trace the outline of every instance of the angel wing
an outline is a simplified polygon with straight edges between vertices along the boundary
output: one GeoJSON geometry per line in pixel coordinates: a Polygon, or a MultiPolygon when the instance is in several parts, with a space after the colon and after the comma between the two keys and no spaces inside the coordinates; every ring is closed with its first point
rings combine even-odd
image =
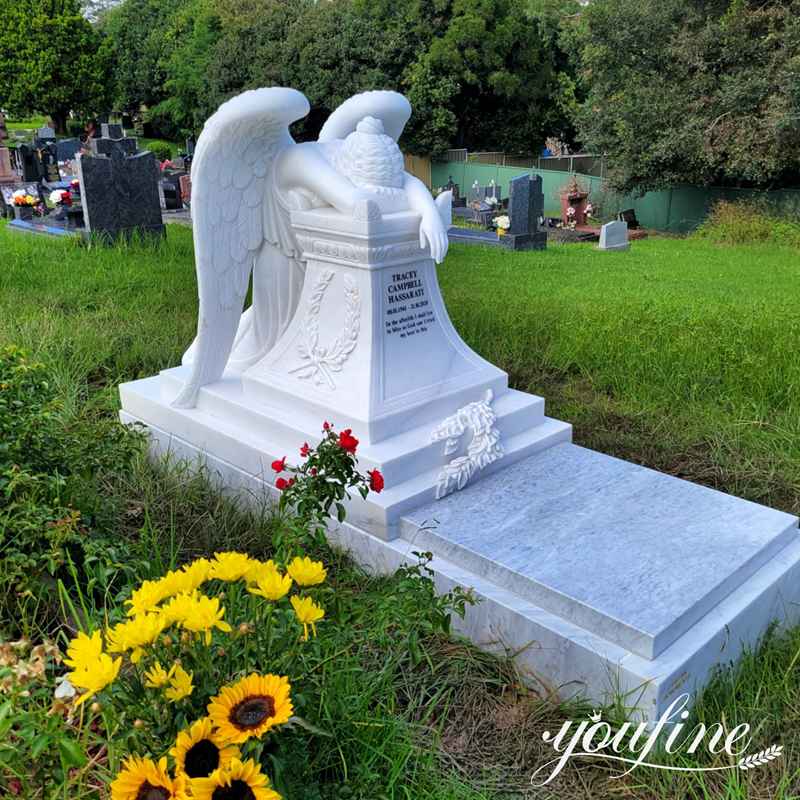
{"type": "Polygon", "coordinates": [[[269,191],[273,168],[278,153],[294,142],[287,127],[308,114],[310,104],[302,93],[289,88],[264,88],[245,92],[226,102],[207,121],[197,142],[192,169],[192,213],[199,300],[199,314],[196,346],[189,381],[172,404],[177,407],[194,408],[200,388],[222,376],[233,346],[253,265],[266,240],[282,249],[292,246],[282,239],[280,226],[275,224],[274,192],[269,191]]]}
{"type": "Polygon", "coordinates": [[[367,115],[380,119],[383,123],[385,133],[398,141],[412,111],[410,103],[403,95],[393,91],[379,90],[363,92],[350,98],[339,106],[328,118],[319,135],[318,142],[324,142],[345,138],[356,129],[357,124],[367,115]]]}

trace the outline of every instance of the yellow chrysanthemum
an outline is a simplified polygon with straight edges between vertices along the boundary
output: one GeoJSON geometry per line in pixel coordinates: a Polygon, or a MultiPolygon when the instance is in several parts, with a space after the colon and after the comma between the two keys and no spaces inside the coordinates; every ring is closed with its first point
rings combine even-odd
{"type": "Polygon", "coordinates": [[[134,756],[125,761],[123,767],[111,785],[111,800],[188,800],[185,788],[185,778],[179,776],[173,780],[167,772],[167,758],[162,758],[157,764],[149,758],[138,758],[134,756]]]}
{"type": "Polygon", "coordinates": [[[288,721],[294,711],[290,696],[290,685],[287,677],[269,674],[264,676],[254,673],[231,686],[223,687],[219,695],[211,699],[208,708],[209,716],[223,738],[234,743],[241,743],[252,737],[260,737],[272,728],[288,721]]]}
{"type": "Polygon", "coordinates": [[[108,651],[112,653],[123,653],[131,649],[131,661],[136,665],[144,653],[144,648],[154,642],[159,636],[166,625],[166,621],[161,614],[153,613],[148,613],[128,621],[119,623],[107,631],[108,651]]]}
{"type": "Polygon", "coordinates": [[[285,596],[291,588],[292,582],[292,578],[287,575],[282,575],[272,561],[268,561],[255,575],[255,586],[248,587],[248,591],[252,594],[262,597],[268,600],[275,601],[285,596]]]}
{"type": "Polygon", "coordinates": [[[89,636],[81,632],[69,644],[67,650],[67,655],[63,663],[77,671],[82,670],[86,665],[95,662],[99,657],[103,650],[103,644],[101,632],[98,629],[89,636]]]}
{"type": "Polygon", "coordinates": [[[185,566],[179,571],[177,580],[178,592],[183,593],[191,593],[209,579],[211,568],[211,562],[205,558],[200,558],[185,566]]]}
{"type": "Polygon", "coordinates": [[[215,558],[211,562],[209,577],[212,579],[217,579],[228,582],[232,582],[240,580],[259,563],[246,554],[235,552],[222,552],[220,553],[215,553],[215,558]]]}
{"type": "Polygon", "coordinates": [[[175,664],[170,671],[169,676],[169,687],[165,689],[164,694],[170,702],[176,702],[192,694],[194,687],[192,682],[193,678],[193,673],[186,672],[180,664],[175,664]]]}
{"type": "Polygon", "coordinates": [[[164,608],[161,614],[162,619],[168,624],[177,624],[187,630],[197,633],[204,632],[206,645],[211,643],[211,631],[216,628],[224,632],[231,632],[231,627],[224,619],[225,608],[220,606],[220,602],[218,597],[211,598],[196,591],[193,595],[179,595],[172,599],[164,608]]]}
{"type": "Polygon", "coordinates": [[[175,745],[170,751],[175,761],[176,774],[185,774],[189,780],[208,777],[217,769],[225,769],[231,760],[240,758],[240,750],[234,745],[226,744],[224,740],[213,728],[213,724],[209,718],[204,718],[195,722],[188,728],[178,734],[175,745]]]}
{"type": "Polygon", "coordinates": [[[290,600],[294,610],[297,620],[304,625],[304,633],[303,637],[304,641],[308,641],[308,627],[310,624],[314,636],[316,636],[316,622],[320,620],[324,617],[324,609],[316,604],[311,598],[306,597],[292,596],[290,600]]]}
{"type": "Polygon", "coordinates": [[[94,661],[85,663],[80,670],[71,671],[67,676],[72,685],[86,691],[76,700],[76,706],[81,704],[113,682],[119,674],[122,658],[113,659],[105,653],[101,653],[94,661]]]}
{"type": "Polygon", "coordinates": [[[217,770],[208,777],[192,781],[193,800],[218,800],[222,797],[226,800],[281,800],[281,796],[270,787],[268,777],[262,773],[258,764],[252,759],[242,763],[239,759],[233,759],[226,768],[217,770]]]}
{"type": "Polygon", "coordinates": [[[132,594],[130,599],[124,602],[130,606],[127,611],[128,616],[140,616],[145,614],[157,606],[165,597],[163,584],[159,581],[145,580],[132,594]]]}
{"type": "Polygon", "coordinates": [[[178,570],[172,570],[168,572],[161,578],[155,581],[145,580],[140,587],[132,593],[131,599],[125,602],[131,607],[127,610],[127,615],[137,617],[152,611],[162,602],[167,599],[183,593],[190,594],[209,578],[211,563],[206,558],[200,558],[178,570]]]}
{"type": "Polygon", "coordinates": [[[313,561],[308,557],[295,557],[287,567],[287,571],[294,581],[300,586],[310,586],[322,583],[325,579],[327,572],[322,563],[313,561]]]}
{"type": "Polygon", "coordinates": [[[166,671],[158,661],[151,668],[144,673],[146,687],[156,689],[162,688],[164,686],[169,682],[171,673],[166,671]]]}

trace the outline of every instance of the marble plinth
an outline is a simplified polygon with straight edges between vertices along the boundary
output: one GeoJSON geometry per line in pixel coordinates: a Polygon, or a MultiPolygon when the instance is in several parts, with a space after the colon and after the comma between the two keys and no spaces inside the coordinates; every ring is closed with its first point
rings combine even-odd
{"type": "MultiPolygon", "coordinates": [[[[568,444],[561,443],[428,508],[402,516],[402,537],[387,542],[350,523],[331,525],[329,537],[372,573],[389,574],[404,564],[417,563],[413,552],[430,548],[434,554],[431,566],[439,592],[459,586],[472,588],[480,601],[453,627],[483,649],[503,655],[512,653],[523,677],[533,686],[567,697],[580,696],[598,704],[621,700],[637,716],[655,720],[677,696],[702,688],[716,667],[736,660],[745,649],[754,647],[772,620],[791,625],[800,619],[800,545],[795,518],[568,444]],[[523,595],[507,576],[527,570],[550,593],[547,608],[523,595]],[[685,530],[678,520],[665,517],[667,505],[653,504],[640,492],[669,485],[672,513],[688,523],[696,513],[702,525],[685,530]],[[638,651],[648,636],[657,643],[650,658],[621,644],[626,629],[645,627],[638,651]],[[562,553],[564,570],[547,586],[547,570],[562,553]],[[603,540],[624,563],[617,570],[605,555],[603,540]],[[523,566],[506,538],[528,550],[523,566]],[[600,487],[596,479],[605,469],[614,477],[600,487]],[[532,516],[534,508],[545,512],[540,525],[532,516]],[[560,607],[550,602],[559,592],[564,600],[560,607]],[[594,602],[596,615],[580,616],[594,602]],[[651,634],[669,630],[670,641],[651,634]],[[567,501],[576,503],[570,512],[563,507],[567,501]],[[498,497],[498,483],[508,487],[498,497]]],[[[226,491],[257,504],[276,498],[277,492],[269,482],[150,424],[153,455],[188,460],[226,491]]],[[[140,420],[123,410],[122,421],[132,425],[140,420]]]]}

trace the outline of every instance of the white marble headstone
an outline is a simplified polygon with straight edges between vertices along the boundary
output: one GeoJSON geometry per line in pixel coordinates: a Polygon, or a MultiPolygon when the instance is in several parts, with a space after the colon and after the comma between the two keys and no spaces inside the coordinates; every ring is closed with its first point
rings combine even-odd
{"type": "Polygon", "coordinates": [[[600,250],[625,250],[629,248],[628,233],[627,223],[624,221],[613,221],[603,225],[601,229],[599,247],[600,250]]]}

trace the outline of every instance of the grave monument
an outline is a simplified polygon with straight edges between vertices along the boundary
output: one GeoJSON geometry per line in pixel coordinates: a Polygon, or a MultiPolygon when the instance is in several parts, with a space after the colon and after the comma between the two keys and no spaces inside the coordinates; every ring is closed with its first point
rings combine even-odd
{"type": "Polygon", "coordinates": [[[413,552],[430,550],[437,587],[472,586],[483,602],[469,610],[459,629],[484,648],[515,652],[520,669],[568,695],[579,693],[602,703],[620,694],[648,718],[656,717],[679,695],[702,686],[713,667],[753,645],[772,620],[796,621],[800,604],[800,541],[795,517],[575,446],[569,424],[546,417],[543,398],[510,389],[507,375],[468,348],[452,325],[439,290],[435,265],[446,256],[449,192],[433,200],[421,182],[403,171],[403,158],[396,143],[411,112],[407,100],[394,92],[370,92],[351,98],[331,115],[316,142],[294,144],[288,127],[310,110],[304,95],[290,89],[272,88],[249,91],[220,106],[200,135],[193,165],[193,222],[200,306],[197,337],[179,366],[121,386],[122,422],[146,426],[154,451],[204,464],[221,487],[251,497],[277,496],[271,462],[318,440],[323,419],[360,438],[359,468],[381,470],[387,489],[350,502],[347,523],[331,523],[329,536],[370,569],[387,572],[416,559],[413,552]],[[242,312],[251,274],[253,303],[242,312]]]}
{"type": "Polygon", "coordinates": [[[19,179],[12,167],[9,148],[5,145],[8,138],[8,132],[6,127],[4,115],[0,111],[0,184],[7,184],[14,183],[19,179]]]}

